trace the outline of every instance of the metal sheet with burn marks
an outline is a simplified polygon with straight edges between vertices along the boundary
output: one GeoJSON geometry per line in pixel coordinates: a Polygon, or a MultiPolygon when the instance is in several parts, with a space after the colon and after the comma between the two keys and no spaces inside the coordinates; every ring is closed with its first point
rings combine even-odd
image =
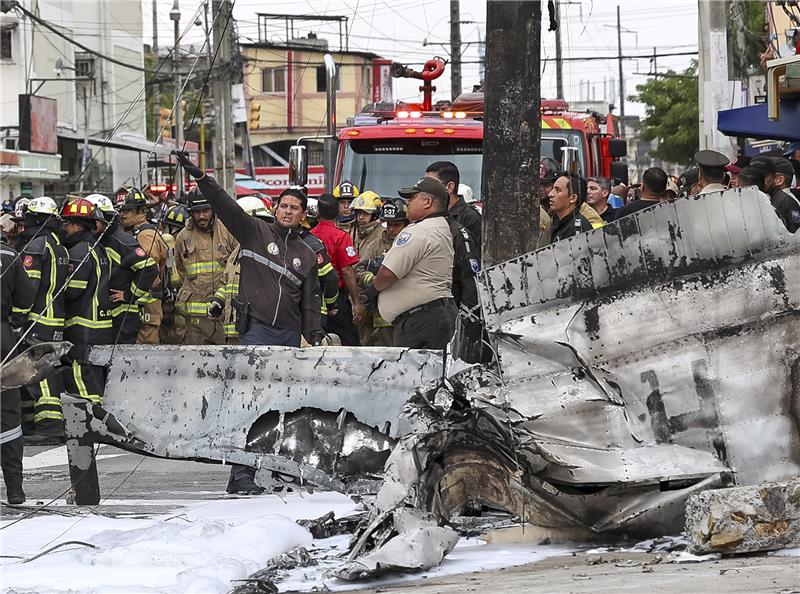
{"type": "Polygon", "coordinates": [[[322,347],[308,348],[234,346],[202,347],[125,345],[92,348],[91,362],[109,367],[103,406],[128,431],[125,445],[157,456],[234,462],[275,469],[281,459],[288,463],[279,469],[289,475],[298,472],[298,464],[335,474],[339,471],[353,476],[362,463],[365,471],[380,469],[396,439],[409,430],[400,413],[414,387],[427,384],[441,376],[442,356],[438,351],[379,348],[322,347]],[[383,457],[364,459],[377,451],[383,457]]]}

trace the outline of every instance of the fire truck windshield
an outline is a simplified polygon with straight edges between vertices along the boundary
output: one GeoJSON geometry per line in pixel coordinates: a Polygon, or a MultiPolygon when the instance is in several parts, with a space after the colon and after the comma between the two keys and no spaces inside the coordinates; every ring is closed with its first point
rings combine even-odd
{"type": "MultiPolygon", "coordinates": [[[[462,183],[472,187],[476,201],[481,199],[482,141],[459,139],[424,139],[388,138],[383,139],[348,140],[344,142],[340,179],[348,179],[364,190],[372,190],[383,196],[395,196],[399,188],[411,185],[424,173],[427,166],[436,161],[452,161],[459,169],[462,183]]],[[[585,153],[581,133],[574,131],[548,131],[542,139],[541,156],[554,158],[561,164],[563,154],[562,147],[571,146],[578,149],[574,156],[579,162],[579,170],[585,171],[585,153]]]]}
{"type": "Polygon", "coordinates": [[[427,166],[436,161],[452,161],[459,169],[462,184],[470,185],[477,198],[480,193],[482,154],[482,144],[480,140],[425,139],[421,141],[412,139],[375,139],[373,140],[352,140],[346,143],[344,151],[341,179],[348,179],[362,189],[375,191],[382,196],[396,196],[399,188],[411,186],[423,175],[427,166]]]}

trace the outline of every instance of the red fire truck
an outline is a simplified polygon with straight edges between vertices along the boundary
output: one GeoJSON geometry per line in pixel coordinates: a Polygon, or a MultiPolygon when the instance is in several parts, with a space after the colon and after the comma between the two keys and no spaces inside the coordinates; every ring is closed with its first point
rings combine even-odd
{"type": "MultiPolygon", "coordinates": [[[[453,161],[459,168],[462,182],[472,188],[476,198],[480,201],[481,183],[484,105],[483,93],[466,93],[452,102],[432,103],[433,81],[444,73],[444,62],[439,59],[428,60],[420,73],[396,63],[392,65],[392,77],[422,79],[423,103],[376,103],[367,105],[360,113],[348,119],[346,128],[336,131],[335,122],[329,121],[325,163],[325,186],[329,190],[345,178],[362,188],[372,190],[383,196],[390,196],[419,177],[430,163],[439,160],[453,161]]],[[[627,154],[625,141],[616,137],[616,118],[611,115],[572,112],[566,102],[542,100],[541,158],[552,158],[564,168],[576,167],[582,175],[612,177],[627,181],[627,165],[619,159],[627,154]]],[[[294,182],[300,182],[305,169],[303,149],[295,145],[290,162],[290,176],[294,182]]],[[[335,113],[335,94],[328,94],[328,113],[335,113]]],[[[326,60],[329,77],[336,76],[332,60],[326,60]]]]}

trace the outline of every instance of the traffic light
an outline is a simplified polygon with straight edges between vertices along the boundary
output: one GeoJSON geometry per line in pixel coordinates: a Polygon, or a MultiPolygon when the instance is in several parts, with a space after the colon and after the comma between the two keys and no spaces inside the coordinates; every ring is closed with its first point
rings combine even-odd
{"type": "Polygon", "coordinates": [[[160,117],[159,130],[163,130],[163,137],[167,138],[171,137],[171,123],[170,123],[172,111],[169,108],[161,107],[159,111],[160,117]]]}
{"type": "Polygon", "coordinates": [[[249,115],[249,130],[256,130],[260,128],[260,121],[262,104],[251,100],[250,104],[249,115]]]}

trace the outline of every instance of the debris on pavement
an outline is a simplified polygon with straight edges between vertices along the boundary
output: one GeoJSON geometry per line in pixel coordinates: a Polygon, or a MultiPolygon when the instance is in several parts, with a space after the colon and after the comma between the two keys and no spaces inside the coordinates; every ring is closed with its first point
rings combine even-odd
{"type": "Polygon", "coordinates": [[[781,549],[800,546],[800,476],[788,481],[702,492],[689,498],[686,510],[686,530],[690,551],[697,554],[710,553],[734,554],[781,549]]]}

